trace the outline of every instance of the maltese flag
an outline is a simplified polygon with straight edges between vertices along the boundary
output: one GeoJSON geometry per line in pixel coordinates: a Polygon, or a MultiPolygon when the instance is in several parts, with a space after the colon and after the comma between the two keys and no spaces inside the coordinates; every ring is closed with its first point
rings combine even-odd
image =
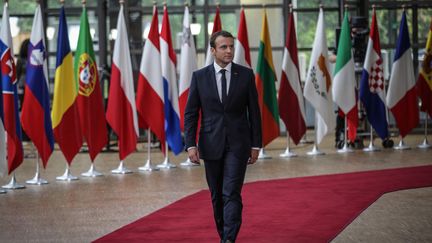
{"type": "Polygon", "coordinates": [[[180,65],[179,90],[179,101],[180,117],[180,121],[181,129],[184,130],[184,113],[189,93],[189,90],[192,74],[197,68],[196,55],[196,51],[193,37],[191,32],[189,18],[189,10],[188,6],[185,6],[183,24],[182,42],[180,54],[180,65]]]}

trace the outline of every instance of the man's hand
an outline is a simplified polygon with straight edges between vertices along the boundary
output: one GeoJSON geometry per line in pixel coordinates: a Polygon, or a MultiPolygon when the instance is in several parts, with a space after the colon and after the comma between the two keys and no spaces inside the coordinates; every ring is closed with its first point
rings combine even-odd
{"type": "Polygon", "coordinates": [[[248,161],[248,164],[253,164],[257,161],[259,153],[259,150],[255,149],[251,149],[251,155],[248,161]]]}
{"type": "Polygon", "coordinates": [[[191,148],[186,152],[188,152],[188,156],[191,162],[195,164],[200,164],[200,162],[199,153],[197,148],[191,148]]]}

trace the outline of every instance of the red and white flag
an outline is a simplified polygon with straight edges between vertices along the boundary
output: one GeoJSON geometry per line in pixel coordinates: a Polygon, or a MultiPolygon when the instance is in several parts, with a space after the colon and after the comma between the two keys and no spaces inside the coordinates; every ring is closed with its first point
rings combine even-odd
{"type": "Polygon", "coordinates": [[[143,128],[149,128],[156,136],[160,141],[163,153],[165,153],[165,131],[164,127],[165,123],[164,106],[164,91],[161,64],[160,44],[158,28],[158,15],[156,6],[155,6],[148,38],[145,43],[141,61],[137,90],[137,95],[136,102],[140,125],[143,128]]]}
{"type": "Polygon", "coordinates": [[[138,123],[135,102],[133,77],[129,45],[123,11],[123,5],[121,5],[118,18],[117,27],[117,38],[114,46],[109,95],[107,112],[106,116],[108,122],[118,137],[119,149],[119,157],[121,161],[128,155],[136,150],[137,137],[139,136],[138,123]]]}
{"type": "MultiPolygon", "coordinates": [[[[216,12],[213,24],[212,33],[212,34],[214,33],[222,30],[222,26],[220,16],[220,14],[219,5],[216,10],[216,12]]],[[[212,53],[211,55],[211,50],[210,43],[208,43],[206,58],[205,66],[207,66],[213,63],[214,59],[212,53]]]]}
{"type": "Polygon", "coordinates": [[[406,20],[406,13],[404,10],[402,17],[393,65],[392,68],[386,100],[388,107],[394,116],[402,138],[406,136],[414,127],[416,127],[419,121],[419,113],[417,101],[417,94],[415,86],[415,80],[411,47],[408,28],[406,20]]]}
{"type": "Polygon", "coordinates": [[[194,40],[191,31],[190,27],[189,14],[189,10],[188,6],[185,6],[183,22],[182,45],[181,44],[180,58],[179,97],[180,119],[180,125],[183,132],[184,128],[184,114],[187,101],[189,93],[189,89],[191,81],[192,74],[197,68],[196,56],[196,52],[194,40]]]}
{"type": "Polygon", "coordinates": [[[235,47],[235,53],[233,61],[235,63],[251,68],[250,48],[249,47],[248,34],[246,20],[244,10],[245,9],[241,8],[240,16],[240,20],[238,30],[236,42],[235,47]]]}
{"type": "Polygon", "coordinates": [[[304,105],[303,94],[300,81],[300,77],[297,46],[296,39],[296,33],[293,13],[289,15],[288,28],[286,35],[286,40],[282,64],[281,81],[278,96],[278,100],[279,114],[285,125],[290,136],[296,145],[298,144],[305,133],[306,129],[304,105]]]}

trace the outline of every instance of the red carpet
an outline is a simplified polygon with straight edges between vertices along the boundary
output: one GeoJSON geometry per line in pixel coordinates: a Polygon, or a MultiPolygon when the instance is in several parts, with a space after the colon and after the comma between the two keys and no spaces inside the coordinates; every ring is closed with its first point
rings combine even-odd
{"type": "MultiPolygon", "coordinates": [[[[329,175],[255,182],[246,184],[243,193],[244,209],[243,224],[237,240],[239,243],[246,242],[282,242],[329,242],[335,237],[365,209],[385,193],[400,190],[432,186],[432,166],[423,166],[418,167],[329,175]]],[[[213,221],[210,205],[210,196],[208,191],[200,191],[119,229],[95,241],[98,242],[218,242],[218,238],[213,221]]]]}

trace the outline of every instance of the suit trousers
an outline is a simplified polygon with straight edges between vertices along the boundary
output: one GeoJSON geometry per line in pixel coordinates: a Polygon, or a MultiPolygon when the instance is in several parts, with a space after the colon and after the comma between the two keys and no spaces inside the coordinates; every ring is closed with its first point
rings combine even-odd
{"type": "Polygon", "coordinates": [[[226,240],[235,241],[239,231],[242,221],[242,210],[243,206],[242,201],[241,192],[245,176],[247,165],[247,159],[248,157],[240,159],[229,149],[229,145],[226,145],[223,157],[219,160],[205,160],[204,165],[205,163],[206,178],[211,194],[214,217],[220,239],[224,241],[226,240]]]}

